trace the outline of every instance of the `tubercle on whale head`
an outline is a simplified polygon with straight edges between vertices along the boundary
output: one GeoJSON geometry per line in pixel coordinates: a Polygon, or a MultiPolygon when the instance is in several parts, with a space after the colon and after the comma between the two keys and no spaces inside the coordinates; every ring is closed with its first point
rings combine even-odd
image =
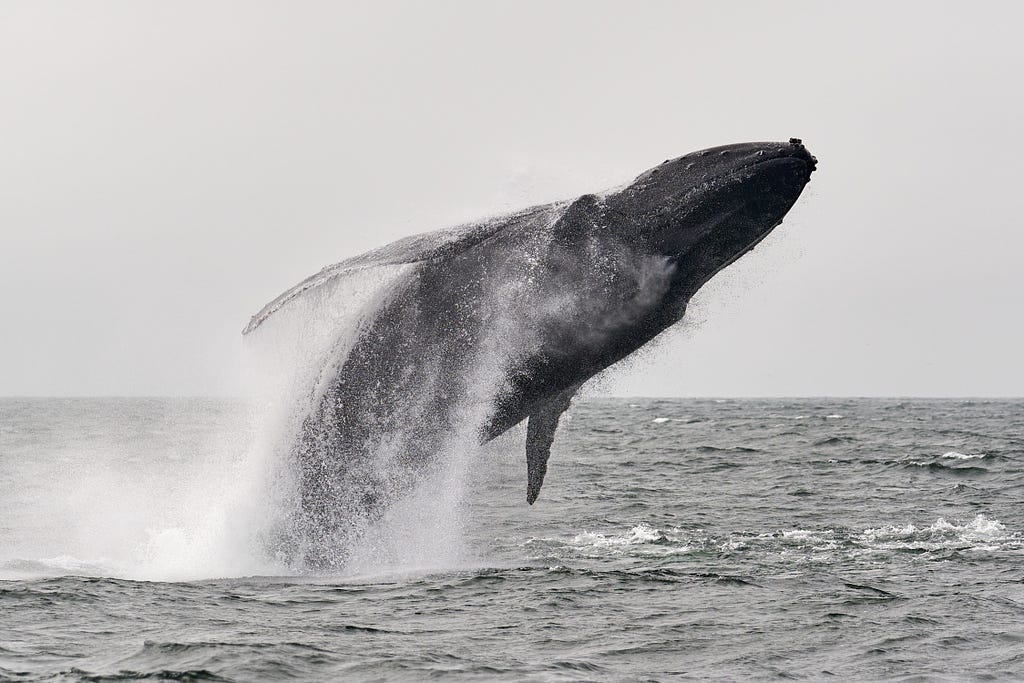
{"type": "Polygon", "coordinates": [[[787,142],[742,143],[706,149],[668,160],[638,176],[630,185],[605,197],[605,205],[617,218],[626,239],[644,245],[650,252],[663,254],[676,262],[679,287],[694,291],[721,269],[752,248],[778,225],[800,195],[818,163],[799,139],[792,138],[787,142]]]}

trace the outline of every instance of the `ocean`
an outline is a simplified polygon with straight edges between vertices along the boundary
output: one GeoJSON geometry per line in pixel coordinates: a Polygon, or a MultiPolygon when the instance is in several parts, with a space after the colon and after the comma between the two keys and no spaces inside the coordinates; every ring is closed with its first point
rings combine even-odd
{"type": "Polygon", "coordinates": [[[544,489],[536,505],[527,506],[523,432],[518,429],[466,458],[455,479],[411,502],[340,575],[307,573],[274,554],[262,523],[287,490],[273,489],[256,408],[237,400],[151,399],[0,399],[0,680],[312,680],[647,681],[688,680],[1024,680],[1024,400],[818,399],[593,399],[577,402],[562,420],[544,489]]]}

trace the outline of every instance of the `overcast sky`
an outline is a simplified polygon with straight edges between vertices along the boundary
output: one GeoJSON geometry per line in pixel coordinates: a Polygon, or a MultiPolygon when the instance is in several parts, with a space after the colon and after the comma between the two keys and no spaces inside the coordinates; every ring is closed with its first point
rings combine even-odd
{"type": "Polygon", "coordinates": [[[619,185],[665,158],[716,144],[802,137],[821,165],[782,229],[700,292],[682,329],[618,373],[605,389],[621,395],[1023,395],[1024,385],[1022,131],[1024,54],[1017,3],[567,2],[359,3],[319,2],[6,2],[0,11],[0,395],[237,394],[243,386],[240,329],[264,303],[323,266],[397,238],[488,214],[619,185]]]}

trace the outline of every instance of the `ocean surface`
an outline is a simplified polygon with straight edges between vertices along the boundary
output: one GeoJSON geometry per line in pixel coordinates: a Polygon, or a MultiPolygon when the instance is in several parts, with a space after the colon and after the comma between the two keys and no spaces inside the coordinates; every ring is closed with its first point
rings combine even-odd
{"type": "Polygon", "coordinates": [[[0,680],[403,680],[558,681],[723,680],[1023,680],[1024,664],[1024,401],[903,399],[695,400],[600,399],[577,403],[563,420],[540,501],[528,507],[522,431],[507,435],[466,460],[465,470],[436,496],[442,503],[420,502],[344,575],[303,573],[269,551],[260,524],[281,493],[270,495],[257,412],[241,402],[187,399],[2,399],[0,403],[0,680]]]}

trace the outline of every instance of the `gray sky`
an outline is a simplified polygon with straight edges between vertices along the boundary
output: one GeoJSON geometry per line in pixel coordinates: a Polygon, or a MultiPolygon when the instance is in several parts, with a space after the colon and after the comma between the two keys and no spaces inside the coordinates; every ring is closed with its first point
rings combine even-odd
{"type": "Polygon", "coordinates": [[[0,14],[0,395],[235,394],[243,386],[240,329],[261,305],[320,267],[394,239],[483,215],[614,186],[668,157],[715,144],[801,137],[820,161],[819,170],[782,229],[701,292],[684,327],[614,377],[608,392],[657,395],[1023,395],[1022,194],[1024,49],[1018,35],[1024,13],[1016,3],[470,2],[461,3],[173,2],[7,2],[0,14]]]}

